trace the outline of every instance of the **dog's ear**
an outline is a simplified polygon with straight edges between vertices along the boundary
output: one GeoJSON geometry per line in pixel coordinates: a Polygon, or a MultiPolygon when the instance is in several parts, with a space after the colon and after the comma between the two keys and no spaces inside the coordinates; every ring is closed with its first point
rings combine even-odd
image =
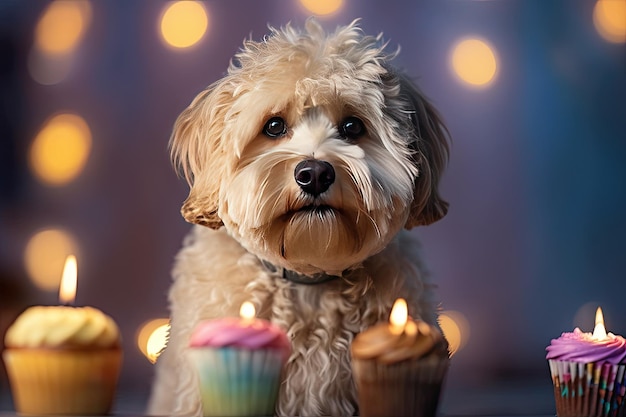
{"type": "Polygon", "coordinates": [[[232,92],[225,82],[217,82],[199,94],[185,110],[177,118],[169,144],[172,161],[180,175],[184,177],[190,186],[190,192],[181,209],[181,214],[188,222],[202,225],[215,229],[220,228],[223,224],[218,214],[219,198],[219,192],[226,159],[223,134],[224,120],[233,96],[232,92]]]}
{"type": "Polygon", "coordinates": [[[404,76],[400,76],[400,93],[404,100],[411,106],[409,110],[415,135],[415,140],[412,145],[415,152],[415,159],[418,169],[418,176],[415,180],[413,200],[408,218],[405,227],[409,229],[416,226],[430,224],[444,217],[448,209],[448,203],[441,198],[438,190],[439,180],[448,159],[449,149],[449,134],[438,112],[411,81],[404,76]]]}

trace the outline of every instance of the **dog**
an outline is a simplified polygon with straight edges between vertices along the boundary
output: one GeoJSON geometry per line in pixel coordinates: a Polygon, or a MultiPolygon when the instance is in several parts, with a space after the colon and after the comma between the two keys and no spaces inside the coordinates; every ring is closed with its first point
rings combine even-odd
{"type": "Polygon", "coordinates": [[[449,134],[437,111],[412,82],[389,63],[398,52],[388,53],[381,36],[365,35],[357,20],[328,34],[317,21],[310,18],[300,30],[290,24],[278,29],[270,27],[270,34],[261,41],[246,40],[223,78],[200,93],[178,117],[170,141],[172,160],[191,187],[181,212],[186,221],[195,224],[176,257],[170,294],[171,328],[168,345],[158,361],[148,413],[162,415],[202,415],[197,378],[184,357],[191,333],[200,320],[237,315],[243,301],[252,301],[259,316],[285,329],[293,348],[285,368],[275,413],[286,416],[353,415],[358,413],[357,395],[351,369],[350,344],[356,334],[388,317],[393,303],[400,296],[407,300],[410,315],[437,326],[437,307],[432,284],[420,258],[419,244],[407,229],[435,222],[447,214],[448,204],[439,195],[438,184],[449,155],[449,134]]]}

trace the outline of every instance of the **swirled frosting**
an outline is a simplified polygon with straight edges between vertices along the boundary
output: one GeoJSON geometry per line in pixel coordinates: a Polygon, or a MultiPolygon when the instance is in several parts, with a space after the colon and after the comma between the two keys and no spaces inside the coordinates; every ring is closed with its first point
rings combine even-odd
{"type": "Polygon", "coordinates": [[[204,321],[199,323],[192,334],[189,345],[192,347],[236,347],[252,349],[271,348],[284,350],[287,355],[291,349],[291,345],[284,331],[278,327],[265,320],[259,319],[244,319],[230,317],[204,321]]]}
{"type": "Polygon", "coordinates": [[[358,334],[351,345],[352,357],[359,359],[374,359],[380,363],[389,364],[409,359],[416,359],[433,354],[448,357],[447,344],[441,333],[437,329],[422,321],[408,320],[403,332],[396,334],[388,323],[380,323],[358,334]]]}
{"type": "Polygon", "coordinates": [[[586,363],[591,362],[607,362],[613,364],[623,363],[626,358],[626,338],[609,333],[605,339],[601,340],[594,340],[591,333],[582,332],[579,328],[575,328],[573,332],[566,332],[556,339],[552,339],[551,343],[546,349],[547,352],[546,359],[573,361],[586,363]]]}
{"type": "Polygon", "coordinates": [[[10,348],[107,348],[120,347],[120,335],[119,330],[112,318],[97,309],[90,307],[42,306],[36,306],[29,308],[21,314],[8,330],[5,337],[5,345],[10,348]]]}

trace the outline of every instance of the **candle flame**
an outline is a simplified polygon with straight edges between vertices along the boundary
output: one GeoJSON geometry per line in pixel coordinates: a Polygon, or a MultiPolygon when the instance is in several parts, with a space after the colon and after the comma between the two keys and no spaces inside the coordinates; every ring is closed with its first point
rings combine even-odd
{"type": "Polygon", "coordinates": [[[60,286],[59,297],[59,301],[63,304],[73,304],[75,299],[77,283],[77,263],[75,255],[69,255],[66,259],[64,267],[60,286]]]}
{"type": "Polygon", "coordinates": [[[408,316],[408,309],[406,301],[402,298],[398,298],[393,305],[389,320],[392,333],[397,334],[401,333],[404,329],[407,322],[408,316]]]}
{"type": "Polygon", "coordinates": [[[600,341],[601,340],[607,339],[607,333],[605,328],[603,315],[602,311],[599,306],[596,311],[595,321],[595,325],[592,337],[596,340],[600,341]]]}
{"type": "Polygon", "coordinates": [[[250,320],[254,318],[256,314],[255,308],[253,304],[249,301],[245,301],[241,306],[240,311],[240,315],[243,319],[248,320],[250,320]]]}

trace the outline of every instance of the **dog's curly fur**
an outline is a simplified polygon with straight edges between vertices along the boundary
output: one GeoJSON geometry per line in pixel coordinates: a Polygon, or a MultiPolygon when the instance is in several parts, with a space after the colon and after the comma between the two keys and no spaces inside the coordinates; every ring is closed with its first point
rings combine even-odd
{"type": "Polygon", "coordinates": [[[197,381],[184,356],[191,331],[200,320],[225,316],[236,316],[243,301],[252,300],[259,315],[286,329],[293,350],[285,369],[276,412],[280,415],[351,415],[358,412],[349,348],[355,334],[388,317],[393,301],[400,296],[407,299],[410,314],[436,325],[437,315],[429,282],[419,259],[418,244],[406,229],[432,223],[445,215],[448,205],[438,195],[438,182],[448,156],[448,135],[437,112],[410,81],[391,67],[382,38],[364,35],[355,22],[328,35],[315,20],[308,20],[302,32],[290,26],[273,30],[262,42],[246,41],[224,77],[199,94],[177,120],[170,144],[173,158],[192,188],[182,208],[183,217],[195,225],[176,259],[170,296],[171,330],[168,347],[160,357],[149,410],[151,414],[201,414],[197,381]],[[325,161],[333,167],[334,177],[329,187],[311,193],[294,180],[295,167],[304,160],[325,161]],[[284,280],[283,270],[295,271],[305,280],[317,274],[338,275],[337,279],[311,285],[284,280]],[[274,120],[283,131],[268,131],[268,121],[274,120]]]}

